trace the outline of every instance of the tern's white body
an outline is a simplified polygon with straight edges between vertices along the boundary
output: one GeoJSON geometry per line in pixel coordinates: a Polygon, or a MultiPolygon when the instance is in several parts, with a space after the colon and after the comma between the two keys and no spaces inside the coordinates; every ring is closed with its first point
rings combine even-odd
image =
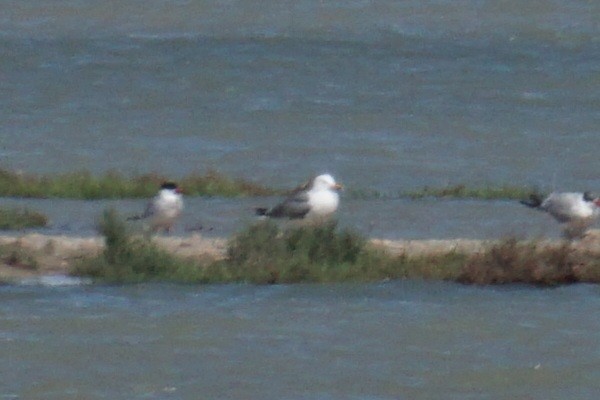
{"type": "Polygon", "coordinates": [[[583,194],[573,192],[557,193],[555,192],[546,197],[540,206],[541,209],[547,212],[551,215],[558,221],[562,223],[571,223],[583,220],[592,220],[596,218],[600,215],[600,210],[594,202],[585,200],[583,194]]]}
{"type": "Polygon", "coordinates": [[[164,189],[163,187],[149,205],[144,215],[150,218],[150,227],[153,232],[157,232],[161,230],[168,232],[172,230],[174,224],[180,215],[183,209],[183,196],[175,189],[164,189]]]}

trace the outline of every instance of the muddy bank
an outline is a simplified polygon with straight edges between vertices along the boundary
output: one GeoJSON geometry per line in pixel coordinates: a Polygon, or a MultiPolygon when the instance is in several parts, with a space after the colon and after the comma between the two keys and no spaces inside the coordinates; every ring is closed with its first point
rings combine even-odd
{"type": "MultiPolygon", "coordinates": [[[[46,235],[34,233],[23,235],[0,235],[0,242],[4,255],[0,268],[0,281],[9,281],[32,277],[47,275],[68,274],[70,267],[81,258],[94,255],[103,250],[104,244],[102,237],[76,237],[60,235],[46,235]],[[18,252],[22,257],[11,257],[11,252],[18,252]],[[30,262],[23,261],[23,255],[27,256],[30,262]]],[[[434,256],[453,252],[470,255],[482,252],[495,242],[474,239],[424,240],[391,240],[371,239],[372,245],[383,249],[393,255],[405,255],[409,257],[434,256]]],[[[172,253],[184,257],[202,259],[210,258],[215,259],[223,258],[226,254],[227,238],[210,238],[195,234],[190,236],[176,237],[157,237],[153,239],[159,246],[172,253]]],[[[572,249],[577,252],[588,252],[600,254],[600,230],[593,230],[582,240],[572,243],[572,249]]],[[[563,241],[542,239],[535,242],[542,247],[559,247],[563,241]]]]}

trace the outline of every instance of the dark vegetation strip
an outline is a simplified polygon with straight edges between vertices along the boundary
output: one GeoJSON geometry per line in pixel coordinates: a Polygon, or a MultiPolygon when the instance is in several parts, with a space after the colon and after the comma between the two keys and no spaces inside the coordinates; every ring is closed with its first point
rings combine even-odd
{"type": "Polygon", "coordinates": [[[540,190],[530,187],[507,185],[502,185],[496,186],[490,185],[475,187],[468,186],[463,184],[458,184],[442,187],[424,187],[420,189],[409,191],[400,191],[396,193],[385,193],[374,190],[352,189],[347,190],[350,198],[370,200],[368,199],[391,199],[400,198],[417,199],[430,198],[453,199],[475,199],[490,200],[499,199],[512,200],[527,199],[532,193],[536,193],[540,190]]]}
{"type": "MultiPolygon", "coordinates": [[[[130,177],[114,172],[108,172],[101,175],[94,175],[86,171],[68,173],[51,176],[12,172],[7,170],[0,170],[0,197],[48,198],[64,198],[88,200],[98,199],[147,198],[153,196],[162,182],[175,179],[157,174],[148,174],[130,177]]],[[[230,178],[216,171],[209,171],[203,174],[194,173],[177,180],[187,196],[218,196],[229,197],[270,195],[276,193],[273,189],[241,179],[230,178]]]]}
{"type": "Polygon", "coordinates": [[[405,196],[415,199],[427,197],[444,198],[467,198],[491,200],[492,199],[511,199],[515,200],[528,198],[530,194],[538,191],[536,188],[510,185],[505,185],[495,186],[489,185],[477,187],[472,187],[462,184],[457,184],[439,188],[424,187],[423,189],[405,193],[405,196]]]}
{"type": "Polygon", "coordinates": [[[126,226],[114,211],[106,211],[99,226],[107,244],[104,252],[98,256],[80,261],[72,271],[73,275],[90,277],[101,282],[117,282],[164,281],[194,283],[242,283],[265,284],[292,283],[363,282],[410,278],[453,281],[479,285],[494,284],[523,283],[546,286],[577,282],[600,282],[600,257],[596,253],[577,251],[568,243],[558,246],[541,245],[534,242],[520,242],[514,239],[508,239],[489,246],[485,251],[471,256],[451,251],[445,254],[413,257],[392,255],[369,244],[365,238],[348,230],[339,230],[335,223],[282,230],[274,223],[267,221],[252,225],[231,239],[225,259],[200,261],[180,258],[161,249],[148,240],[133,237],[127,233],[126,226]]]}
{"type": "Polygon", "coordinates": [[[46,226],[48,222],[48,218],[44,214],[24,208],[12,208],[0,207],[0,230],[18,230],[27,228],[42,227],[46,226]]]}
{"type": "MultiPolygon", "coordinates": [[[[164,176],[159,174],[145,174],[134,176],[126,176],[113,171],[98,175],[83,171],[52,175],[42,175],[23,173],[0,169],[0,197],[47,198],[63,198],[89,200],[100,199],[147,198],[155,195],[158,185],[167,180],[177,180],[187,196],[210,196],[233,197],[281,195],[285,194],[285,190],[266,186],[242,179],[229,177],[216,171],[210,171],[203,173],[193,173],[181,178],[164,176]]],[[[408,198],[412,199],[431,198],[442,198],[461,199],[465,198],[482,199],[524,199],[537,190],[530,187],[511,185],[489,185],[474,187],[462,184],[457,184],[438,188],[430,187],[410,191],[384,192],[370,189],[348,188],[344,194],[345,198],[367,200],[408,198]]]]}

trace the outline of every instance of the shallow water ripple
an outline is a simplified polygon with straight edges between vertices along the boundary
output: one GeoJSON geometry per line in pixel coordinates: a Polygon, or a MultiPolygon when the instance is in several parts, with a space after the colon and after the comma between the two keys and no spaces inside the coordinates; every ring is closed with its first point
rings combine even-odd
{"type": "Polygon", "coordinates": [[[365,285],[306,285],[263,287],[228,285],[204,287],[159,285],[64,288],[5,287],[0,289],[1,359],[10,361],[0,365],[4,383],[1,395],[22,398],[59,398],[66,395],[100,398],[179,398],[193,396],[234,399],[335,398],[391,399],[396,398],[502,398],[530,396],[537,398],[594,398],[600,358],[597,335],[598,321],[587,317],[600,303],[598,288],[584,285],[545,290],[515,286],[496,289],[467,287],[453,284],[405,281],[392,283],[365,285]]]}

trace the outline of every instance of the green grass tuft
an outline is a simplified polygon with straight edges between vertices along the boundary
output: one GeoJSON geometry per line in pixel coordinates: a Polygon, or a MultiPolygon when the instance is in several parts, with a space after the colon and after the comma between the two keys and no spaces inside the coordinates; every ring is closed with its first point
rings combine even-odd
{"type": "Polygon", "coordinates": [[[123,219],[113,210],[106,210],[99,223],[99,230],[105,239],[105,249],[101,254],[95,257],[82,260],[74,266],[71,272],[72,275],[89,277],[97,281],[119,283],[131,283],[149,281],[189,282],[200,282],[203,277],[203,270],[197,263],[177,257],[159,248],[153,242],[131,236],[123,219]]]}
{"type": "Polygon", "coordinates": [[[45,227],[48,223],[48,219],[44,214],[24,208],[0,208],[0,230],[17,230],[36,227],[45,227]]]}
{"type": "Polygon", "coordinates": [[[448,279],[458,275],[459,270],[457,260],[461,260],[462,256],[453,254],[431,258],[416,259],[392,256],[369,245],[366,239],[356,233],[346,230],[338,230],[335,221],[318,226],[306,226],[282,231],[276,224],[270,221],[265,221],[250,227],[233,238],[229,244],[227,260],[220,261],[211,267],[213,276],[209,281],[242,282],[262,284],[312,282],[364,282],[403,278],[422,277],[448,279]]]}
{"type": "Polygon", "coordinates": [[[328,223],[321,226],[302,227],[282,232],[274,222],[266,221],[250,227],[236,236],[230,243],[227,260],[223,263],[226,273],[230,280],[258,283],[283,283],[332,281],[343,277],[348,278],[352,268],[360,261],[366,261],[365,239],[347,231],[337,232],[335,223],[328,223]]]}

